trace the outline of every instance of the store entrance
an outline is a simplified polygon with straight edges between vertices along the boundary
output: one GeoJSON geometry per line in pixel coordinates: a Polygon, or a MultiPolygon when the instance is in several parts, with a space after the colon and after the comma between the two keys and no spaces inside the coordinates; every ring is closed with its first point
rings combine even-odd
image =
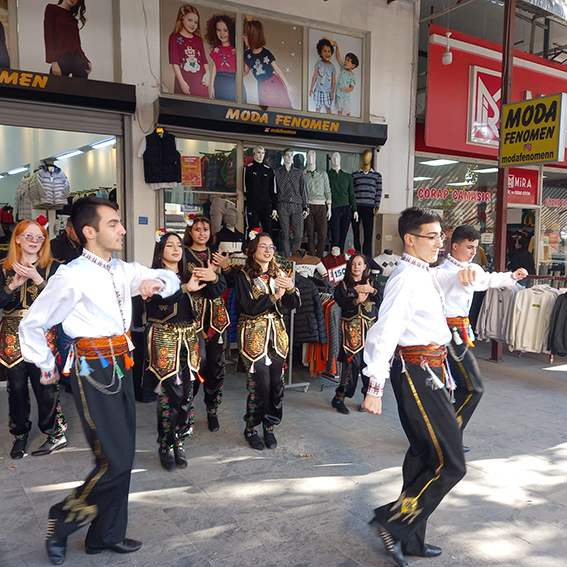
{"type": "MultiPolygon", "coordinates": [[[[507,269],[514,271],[519,268],[524,268],[532,275],[537,275],[536,261],[537,259],[537,234],[536,229],[538,221],[539,210],[535,208],[508,208],[507,213],[506,249],[507,269]]],[[[524,281],[528,283],[529,279],[524,281]]]]}

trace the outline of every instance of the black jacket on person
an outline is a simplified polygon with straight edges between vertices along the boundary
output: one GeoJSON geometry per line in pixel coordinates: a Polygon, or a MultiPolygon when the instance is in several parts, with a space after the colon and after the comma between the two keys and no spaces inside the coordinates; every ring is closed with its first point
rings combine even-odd
{"type": "Polygon", "coordinates": [[[552,355],[567,356],[567,294],[562,294],[557,298],[553,309],[548,337],[548,349],[552,355]]]}
{"type": "Polygon", "coordinates": [[[65,264],[69,263],[80,256],[82,252],[82,247],[79,245],[75,247],[68,237],[66,232],[62,232],[60,235],[50,241],[51,249],[51,255],[57,260],[65,264]]]}
{"type": "Polygon", "coordinates": [[[311,280],[296,273],[295,285],[299,289],[301,298],[301,306],[296,309],[294,324],[294,344],[313,343],[327,344],[327,335],[323,308],[317,288],[311,280]]]}

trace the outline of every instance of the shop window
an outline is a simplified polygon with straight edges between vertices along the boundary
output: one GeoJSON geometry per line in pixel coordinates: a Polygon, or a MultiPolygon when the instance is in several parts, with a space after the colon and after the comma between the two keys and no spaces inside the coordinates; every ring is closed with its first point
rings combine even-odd
{"type": "Polygon", "coordinates": [[[472,225],[482,234],[478,253],[474,261],[482,265],[487,269],[492,269],[494,264],[497,173],[497,168],[451,159],[442,160],[426,157],[416,157],[414,175],[414,206],[430,207],[440,212],[443,217],[443,229],[447,237],[445,248],[441,251],[443,256],[449,252],[450,237],[453,229],[460,225],[472,225]]]}
{"type": "Polygon", "coordinates": [[[563,276],[567,275],[566,269],[567,259],[567,173],[555,171],[545,171],[543,181],[539,251],[539,265],[538,274],[543,275],[549,275],[563,276]]]}
{"type": "Polygon", "coordinates": [[[49,219],[49,232],[52,237],[64,229],[74,199],[91,194],[116,201],[117,168],[116,141],[115,136],[0,125],[0,144],[3,149],[0,159],[0,255],[5,255],[13,228],[18,221],[43,215],[49,219]],[[56,188],[54,200],[46,199],[41,190],[47,179],[56,188]]]}

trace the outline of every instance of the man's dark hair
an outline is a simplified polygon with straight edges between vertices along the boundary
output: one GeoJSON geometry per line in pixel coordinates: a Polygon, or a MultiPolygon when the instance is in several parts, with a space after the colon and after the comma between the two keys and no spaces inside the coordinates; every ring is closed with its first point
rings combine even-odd
{"type": "Polygon", "coordinates": [[[359,60],[357,56],[354,53],[350,52],[345,55],[344,59],[349,58],[356,69],[359,65],[359,60]]]}
{"type": "Polygon", "coordinates": [[[423,224],[427,224],[437,222],[441,224],[442,220],[438,214],[429,208],[415,207],[405,209],[402,213],[398,221],[398,232],[402,240],[403,241],[406,234],[419,232],[423,224]]]}
{"type": "Polygon", "coordinates": [[[481,236],[480,232],[473,227],[468,225],[461,225],[454,229],[451,239],[451,244],[459,244],[465,241],[471,241],[480,240],[481,236]]]}
{"type": "Polygon", "coordinates": [[[331,54],[335,53],[334,52],[334,47],[330,41],[326,38],[322,38],[317,42],[316,47],[316,49],[319,56],[321,56],[322,50],[324,46],[328,46],[331,50],[331,54]]]}
{"type": "Polygon", "coordinates": [[[106,206],[118,211],[118,206],[116,202],[93,196],[88,196],[77,199],[74,203],[71,214],[71,221],[77,236],[82,246],[86,246],[87,240],[83,233],[84,226],[92,226],[98,233],[99,229],[100,217],[98,210],[98,206],[106,206]]]}

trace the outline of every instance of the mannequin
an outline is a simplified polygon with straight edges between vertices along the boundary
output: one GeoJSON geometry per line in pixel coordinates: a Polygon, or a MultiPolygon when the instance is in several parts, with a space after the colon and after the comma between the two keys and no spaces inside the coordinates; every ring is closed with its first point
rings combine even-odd
{"type": "Polygon", "coordinates": [[[222,218],[224,225],[220,231],[216,233],[216,241],[218,245],[218,249],[223,252],[227,251],[232,253],[235,252],[241,252],[245,237],[236,227],[238,219],[238,209],[231,203],[232,206],[225,210],[222,218]]]}
{"type": "Polygon", "coordinates": [[[392,249],[385,249],[383,253],[375,257],[374,260],[379,267],[383,276],[389,277],[398,263],[401,259],[401,257],[394,254],[392,249]]]}
{"type": "Polygon", "coordinates": [[[304,220],[307,215],[308,204],[304,172],[293,166],[293,150],[288,148],[283,151],[284,166],[279,168],[275,172],[275,176],[277,191],[277,203],[278,209],[274,213],[273,218],[279,221],[281,229],[281,239],[283,255],[286,257],[300,249],[304,230],[304,220]],[[290,225],[293,236],[291,242],[291,252],[290,249],[290,225]]]}
{"type": "Polygon", "coordinates": [[[371,166],[373,155],[373,151],[368,149],[363,152],[361,159],[362,164],[360,170],[352,174],[355,196],[357,204],[357,208],[363,228],[364,236],[364,242],[361,249],[360,232],[360,223],[354,219],[352,224],[354,236],[354,245],[356,250],[360,250],[369,257],[372,253],[372,248],[374,225],[374,216],[378,214],[382,195],[382,177],[380,173],[374,171],[371,166]]]}
{"type": "Polygon", "coordinates": [[[328,222],[331,218],[331,190],[327,172],[316,170],[316,154],[314,150],[307,151],[307,165],[305,173],[305,182],[307,191],[308,205],[308,215],[305,222],[308,241],[308,246],[309,254],[322,258],[324,252],[327,235],[327,228],[328,222]],[[317,245],[315,245],[315,232],[317,232],[317,245]]]}
{"type": "Polygon", "coordinates": [[[247,231],[260,226],[263,231],[271,235],[272,231],[272,219],[277,207],[275,177],[274,172],[268,165],[264,164],[265,150],[262,146],[256,146],[253,151],[254,160],[244,168],[244,185],[245,203],[247,223],[247,231]]]}
{"type": "Polygon", "coordinates": [[[357,205],[354,192],[353,180],[351,175],[341,170],[341,159],[339,151],[331,153],[331,168],[328,173],[331,188],[332,210],[332,215],[330,225],[332,247],[338,246],[341,252],[344,250],[346,238],[351,221],[351,216],[358,222],[357,205]]]}
{"type": "Polygon", "coordinates": [[[318,257],[307,254],[304,249],[298,249],[293,256],[291,256],[287,259],[296,263],[296,271],[301,267],[310,272],[308,276],[313,276],[316,271],[321,277],[325,277],[327,275],[327,271],[324,265],[318,257]]]}
{"type": "Polygon", "coordinates": [[[328,273],[328,280],[336,284],[344,278],[344,268],[346,268],[347,259],[338,246],[333,246],[329,254],[322,259],[322,262],[328,273]],[[336,268],[343,268],[342,270],[336,268]]]}

